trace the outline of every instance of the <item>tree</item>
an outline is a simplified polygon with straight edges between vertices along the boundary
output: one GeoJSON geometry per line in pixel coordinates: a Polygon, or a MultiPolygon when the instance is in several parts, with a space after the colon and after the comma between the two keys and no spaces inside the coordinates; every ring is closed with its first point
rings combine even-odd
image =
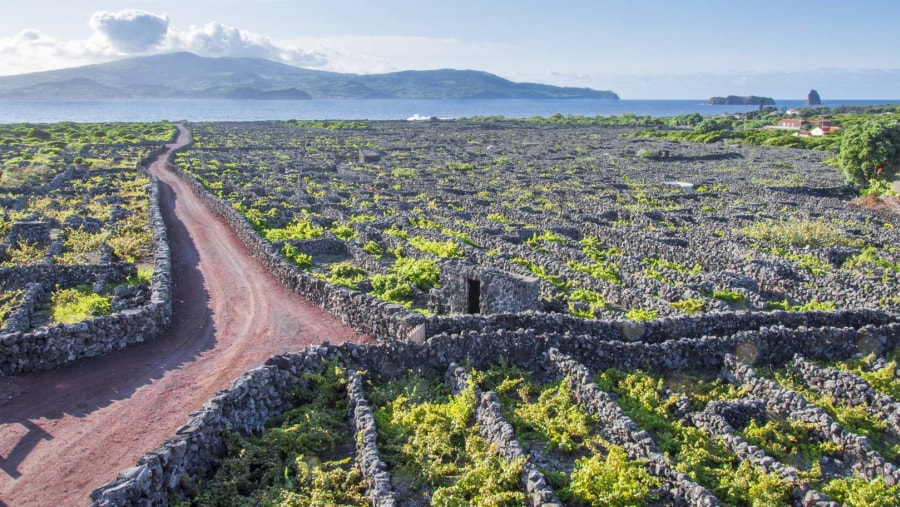
{"type": "Polygon", "coordinates": [[[839,150],[838,161],[846,181],[855,184],[865,184],[872,180],[892,181],[894,177],[900,170],[900,126],[895,122],[889,123],[882,121],[870,121],[848,127],[843,134],[839,150]]]}

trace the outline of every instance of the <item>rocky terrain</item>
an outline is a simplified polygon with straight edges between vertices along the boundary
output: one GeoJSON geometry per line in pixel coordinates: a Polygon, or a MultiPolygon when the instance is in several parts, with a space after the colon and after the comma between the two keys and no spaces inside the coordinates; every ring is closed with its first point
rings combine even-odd
{"type": "Polygon", "coordinates": [[[285,494],[380,505],[424,505],[449,501],[519,505],[592,504],[611,491],[631,505],[897,505],[898,467],[896,286],[898,273],[896,216],[849,205],[852,194],[821,152],[715,144],[705,145],[622,138],[630,129],[509,122],[194,124],[195,145],[175,159],[177,167],[268,268],[286,284],[343,319],[386,342],[377,346],[326,346],[274,358],[215,397],[172,438],[93,496],[98,505],[119,505],[184,495],[199,501],[238,479],[249,455],[274,452],[284,476],[229,493],[259,500],[285,494]],[[350,411],[349,428],[337,421],[329,443],[284,445],[283,435],[310,435],[301,421],[350,411]],[[312,395],[315,385],[331,385],[328,399],[312,395]],[[517,295],[504,299],[491,290],[501,285],[517,295]],[[611,470],[613,484],[591,490],[611,470]],[[448,456],[424,451],[455,448],[448,456]],[[234,440],[229,430],[250,436],[234,440]]]}

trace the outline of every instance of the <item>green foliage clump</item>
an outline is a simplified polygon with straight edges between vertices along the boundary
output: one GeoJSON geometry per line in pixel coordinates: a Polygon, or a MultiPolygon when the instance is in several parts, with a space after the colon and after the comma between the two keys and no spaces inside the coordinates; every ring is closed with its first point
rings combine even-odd
{"type": "Polygon", "coordinates": [[[391,176],[397,179],[408,179],[415,178],[416,174],[415,170],[411,168],[398,167],[391,170],[391,176]]]}
{"type": "Polygon", "coordinates": [[[883,269],[900,273],[900,263],[895,263],[883,258],[876,247],[866,247],[858,254],[845,261],[843,267],[847,269],[861,268],[862,266],[871,265],[879,267],[883,269]]]}
{"type": "Polygon", "coordinates": [[[301,268],[309,268],[312,264],[312,255],[299,251],[297,247],[289,243],[285,243],[281,253],[291,262],[301,268]]]}
{"type": "Polygon", "coordinates": [[[595,278],[605,280],[611,283],[620,284],[621,280],[618,268],[615,263],[608,261],[602,261],[589,264],[585,264],[572,261],[567,261],[567,266],[574,270],[588,274],[595,278]]]}
{"type": "Polygon", "coordinates": [[[129,277],[128,282],[127,280],[128,285],[150,285],[152,280],[152,276],[154,272],[153,267],[141,267],[137,268],[135,276],[129,277]]]}
{"type": "Polygon", "coordinates": [[[335,223],[330,229],[333,234],[338,238],[346,241],[355,238],[358,234],[349,224],[335,223]]]}
{"type": "Polygon", "coordinates": [[[816,299],[802,305],[791,305],[789,301],[786,299],[782,301],[768,301],[766,304],[767,309],[774,310],[780,310],[792,312],[823,311],[832,311],[836,308],[834,302],[827,301],[823,302],[820,302],[816,299]]]}
{"type": "Polygon", "coordinates": [[[619,394],[617,404],[623,412],[640,426],[655,435],[660,451],[666,455],[677,470],[688,475],[690,479],[707,488],[725,504],[740,506],[779,506],[787,504],[792,485],[778,477],[766,473],[746,460],[741,462],[719,442],[711,439],[699,428],[685,425],[671,414],[669,409],[677,400],[677,395],[663,396],[664,383],[662,379],[640,371],[627,373],[619,370],[609,369],[597,375],[596,382],[602,390],[619,394]]]}
{"type": "Polygon", "coordinates": [[[848,478],[831,481],[822,488],[822,492],[828,495],[834,500],[850,507],[900,507],[900,485],[887,486],[882,476],[870,481],[857,475],[848,478]]]}
{"type": "Polygon", "coordinates": [[[499,213],[490,213],[485,217],[488,219],[504,225],[507,225],[511,223],[509,219],[506,218],[503,214],[499,213]]]}
{"type": "Polygon", "coordinates": [[[543,250],[540,246],[540,242],[548,242],[561,244],[565,244],[565,238],[549,230],[545,230],[542,234],[538,235],[536,232],[524,243],[532,248],[543,252],[543,250]]]}
{"type": "Polygon", "coordinates": [[[573,452],[586,439],[590,436],[590,427],[592,422],[588,414],[573,404],[570,390],[566,382],[559,382],[543,389],[535,402],[529,403],[521,403],[512,413],[510,418],[514,427],[519,428],[519,435],[531,439],[546,441],[548,450],[558,449],[565,452],[573,452]]]}
{"type": "Polygon", "coordinates": [[[807,388],[803,380],[794,372],[775,372],[775,381],[786,389],[794,391],[800,394],[808,401],[823,409],[847,430],[851,432],[868,438],[873,448],[889,460],[894,460],[900,457],[900,442],[893,441],[886,433],[887,425],[882,421],[869,414],[865,406],[848,406],[832,400],[830,396],[821,396],[807,388]]]}
{"type": "MultiPolygon", "coordinates": [[[[882,394],[889,396],[895,400],[900,400],[900,376],[897,359],[892,360],[884,364],[881,368],[875,369],[871,367],[876,358],[875,354],[871,354],[864,358],[838,362],[834,366],[839,369],[850,372],[860,377],[864,380],[876,391],[882,394]]],[[[900,349],[895,350],[895,357],[900,356],[900,349]]]]}
{"type": "Polygon", "coordinates": [[[436,263],[430,259],[415,259],[408,257],[402,257],[397,259],[394,265],[390,268],[390,272],[397,275],[403,280],[413,284],[426,292],[438,285],[440,278],[440,269],[436,263]]]}
{"type": "Polygon", "coordinates": [[[595,315],[595,312],[600,309],[606,308],[608,304],[601,294],[596,292],[584,289],[576,289],[568,296],[569,300],[569,309],[572,314],[577,317],[593,319],[595,315]],[[581,303],[588,306],[587,310],[581,310],[576,307],[575,303],[581,303]]]}
{"type": "Polygon", "coordinates": [[[74,323],[83,321],[96,316],[108,315],[111,307],[110,298],[102,295],[93,293],[90,286],[81,286],[76,288],[56,290],[51,297],[50,316],[52,321],[58,323],[74,323]]]}
{"type": "Polygon", "coordinates": [[[519,478],[525,460],[519,459],[509,463],[499,456],[494,448],[478,435],[471,423],[475,406],[474,388],[470,385],[459,394],[447,396],[421,380],[412,382],[412,387],[396,387],[396,380],[372,394],[374,415],[378,429],[378,444],[382,457],[391,468],[393,480],[408,484],[411,491],[431,494],[433,505],[521,505],[525,498],[519,487],[519,478]],[[401,393],[393,397],[391,391],[401,393]]]}
{"type": "Polygon", "coordinates": [[[692,315],[702,310],[706,302],[701,298],[691,298],[669,303],[671,307],[678,309],[690,315],[692,315]]]}
{"type": "Polygon", "coordinates": [[[344,261],[331,264],[328,268],[328,277],[325,279],[330,283],[353,289],[355,289],[358,283],[366,279],[367,275],[366,271],[349,261],[344,261]]]}
{"type": "Polygon", "coordinates": [[[462,252],[459,244],[452,240],[443,241],[431,240],[417,236],[409,239],[409,244],[419,250],[443,258],[461,258],[466,256],[462,252]]]}
{"type": "Polygon", "coordinates": [[[378,274],[371,278],[372,289],[371,294],[385,301],[400,304],[407,308],[411,307],[412,289],[410,285],[395,274],[378,274]]]}
{"type": "Polygon", "coordinates": [[[632,308],[624,315],[627,319],[640,322],[643,321],[650,321],[658,318],[658,310],[636,308],[632,308]]]}
{"type": "Polygon", "coordinates": [[[735,290],[730,290],[724,289],[720,290],[714,290],[711,296],[714,299],[722,301],[731,304],[741,303],[745,301],[746,297],[743,293],[735,290]]]}
{"type": "Polygon", "coordinates": [[[383,248],[377,242],[370,240],[365,243],[362,247],[363,251],[371,255],[376,258],[380,258],[385,253],[383,248]]]}
{"type": "Polygon", "coordinates": [[[810,247],[815,248],[841,246],[861,247],[863,241],[848,237],[837,225],[821,220],[808,220],[798,219],[789,221],[779,221],[769,220],[757,223],[739,230],[741,234],[751,238],[784,247],[810,247]]]}
{"type": "Polygon", "coordinates": [[[643,468],[642,462],[629,460],[624,449],[618,446],[610,446],[606,458],[595,455],[578,459],[573,470],[569,487],[574,501],[594,506],[628,507],[638,505],[645,505],[655,498],[652,491],[660,485],[660,480],[652,476],[643,468]]]}
{"type": "Polygon", "coordinates": [[[821,478],[821,469],[818,464],[820,459],[825,456],[840,457],[842,450],[840,445],[828,440],[817,440],[812,437],[815,433],[812,425],[787,419],[781,420],[772,419],[762,424],[752,420],[740,433],[747,442],[764,450],[768,456],[772,457],[783,463],[795,463],[799,457],[806,466],[799,469],[800,477],[805,480],[816,481],[821,478]]]}
{"type": "Polygon", "coordinates": [[[296,392],[299,407],[271,420],[262,435],[246,437],[232,432],[226,434],[227,453],[214,477],[200,484],[196,497],[191,500],[191,505],[206,506],[249,505],[369,505],[365,496],[365,483],[349,458],[323,461],[320,455],[352,440],[346,421],[347,405],[345,372],[334,363],[326,363],[322,372],[303,375],[308,384],[296,392]]]}
{"type": "Polygon", "coordinates": [[[563,281],[561,277],[546,272],[545,268],[526,259],[517,257],[510,260],[515,263],[526,268],[535,275],[553,285],[560,290],[567,290],[573,286],[572,281],[563,281]]]}
{"type": "Polygon", "coordinates": [[[309,217],[295,220],[282,229],[268,229],[264,230],[264,236],[269,241],[301,240],[314,239],[322,236],[324,229],[311,223],[309,217]]]}
{"type": "Polygon", "coordinates": [[[0,329],[2,327],[8,314],[15,309],[22,294],[22,290],[11,290],[0,292],[0,329]]]}
{"type": "Polygon", "coordinates": [[[387,235],[401,239],[408,239],[410,234],[406,231],[392,224],[392,226],[388,228],[383,231],[387,235]]]}
{"type": "Polygon", "coordinates": [[[838,161],[845,179],[848,183],[857,184],[863,184],[871,180],[882,180],[891,181],[900,169],[900,126],[895,122],[871,121],[849,126],[842,136],[838,157],[838,161]]]}

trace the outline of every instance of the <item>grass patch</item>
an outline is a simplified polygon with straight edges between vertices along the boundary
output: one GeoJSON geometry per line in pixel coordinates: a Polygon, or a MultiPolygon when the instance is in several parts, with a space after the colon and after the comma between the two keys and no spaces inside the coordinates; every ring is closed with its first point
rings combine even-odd
{"type": "Polygon", "coordinates": [[[54,323],[75,323],[84,321],[94,317],[109,314],[111,306],[109,297],[93,293],[90,286],[81,286],[76,288],[55,290],[51,297],[50,318],[54,323]]]}

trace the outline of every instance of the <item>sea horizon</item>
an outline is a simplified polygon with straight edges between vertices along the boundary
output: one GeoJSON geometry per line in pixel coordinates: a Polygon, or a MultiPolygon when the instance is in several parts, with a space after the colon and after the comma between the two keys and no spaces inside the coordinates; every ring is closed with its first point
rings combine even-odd
{"type": "MultiPolygon", "coordinates": [[[[346,99],[266,100],[189,99],[169,99],[53,100],[0,100],[0,123],[115,122],[154,121],[189,121],[344,120],[405,120],[415,116],[448,119],[468,118],[478,116],[503,116],[509,118],[547,117],[556,114],[583,116],[616,116],[627,114],[642,116],[665,117],[696,113],[703,115],[734,114],[757,110],[760,105],[705,105],[706,99],[468,99],[442,100],[420,99],[346,99]]],[[[823,99],[823,107],[900,104],[900,99],[823,99]]],[[[783,110],[806,106],[804,99],[774,99],[776,108],[783,110]]]]}

